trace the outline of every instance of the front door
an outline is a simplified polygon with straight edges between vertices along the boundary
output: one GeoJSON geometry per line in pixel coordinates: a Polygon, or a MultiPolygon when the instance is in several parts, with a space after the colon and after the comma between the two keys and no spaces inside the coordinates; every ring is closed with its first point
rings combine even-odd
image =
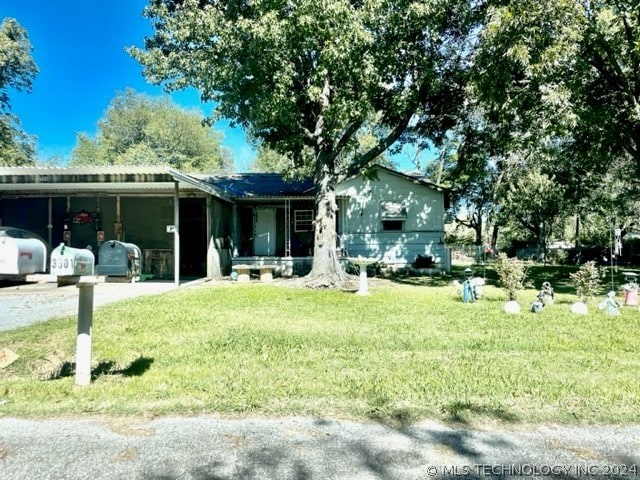
{"type": "Polygon", "coordinates": [[[259,256],[274,256],[276,247],[275,245],[276,239],[276,210],[273,208],[256,208],[255,212],[254,237],[254,255],[259,256]]]}

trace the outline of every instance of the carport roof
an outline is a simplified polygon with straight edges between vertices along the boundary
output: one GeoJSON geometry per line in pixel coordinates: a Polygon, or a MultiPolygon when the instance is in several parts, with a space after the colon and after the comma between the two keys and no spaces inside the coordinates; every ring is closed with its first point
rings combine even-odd
{"type": "MultiPolygon", "coordinates": [[[[9,195],[55,195],[89,193],[104,193],[108,194],[125,193],[138,193],[145,194],[173,192],[175,182],[180,180],[175,178],[168,168],[160,167],[126,167],[110,166],[108,167],[80,167],[76,168],[36,167],[0,167],[0,194],[9,195]]],[[[194,188],[193,184],[189,185],[189,189],[194,188]]]]}

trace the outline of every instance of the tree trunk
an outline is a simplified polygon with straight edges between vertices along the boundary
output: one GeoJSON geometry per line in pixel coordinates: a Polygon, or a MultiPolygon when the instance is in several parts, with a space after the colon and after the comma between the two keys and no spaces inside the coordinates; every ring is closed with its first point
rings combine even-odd
{"type": "Polygon", "coordinates": [[[350,278],[341,266],[336,254],[337,244],[336,220],[337,210],[336,193],[337,175],[332,167],[333,157],[330,153],[322,152],[319,156],[314,177],[314,182],[316,190],[316,211],[314,235],[314,251],[312,269],[306,278],[305,285],[311,288],[342,288],[350,278]]]}

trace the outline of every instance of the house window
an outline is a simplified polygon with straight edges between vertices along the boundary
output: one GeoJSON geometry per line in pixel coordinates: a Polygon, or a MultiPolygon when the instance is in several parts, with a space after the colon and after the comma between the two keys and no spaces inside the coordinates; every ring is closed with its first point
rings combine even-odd
{"type": "Polygon", "coordinates": [[[403,231],[404,229],[404,220],[382,220],[382,230],[385,231],[403,231]]]}
{"type": "Polygon", "coordinates": [[[294,210],[294,232],[302,232],[311,231],[313,228],[313,210],[294,210]]]}

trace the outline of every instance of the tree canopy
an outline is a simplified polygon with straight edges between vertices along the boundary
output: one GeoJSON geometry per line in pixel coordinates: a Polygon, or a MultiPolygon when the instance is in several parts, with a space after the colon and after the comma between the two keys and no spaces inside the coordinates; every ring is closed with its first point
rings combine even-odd
{"type": "MultiPolygon", "coordinates": [[[[459,206],[470,202],[479,207],[489,198],[488,191],[495,192],[483,220],[517,223],[519,218],[534,218],[533,224],[521,229],[522,239],[541,236],[532,232],[542,224],[539,212],[557,210],[560,218],[571,212],[583,219],[622,226],[629,223],[622,211],[633,212],[633,196],[639,192],[640,152],[640,11],[636,0],[497,0],[488,2],[485,24],[478,31],[478,42],[472,56],[472,76],[466,94],[466,115],[454,130],[459,146],[445,178],[450,179],[459,206]],[[545,179],[545,191],[555,192],[550,200],[556,206],[541,209],[538,204],[547,194],[523,184],[545,179]],[[517,197],[527,196],[526,189],[534,196],[523,202],[516,202],[517,197]],[[502,213],[500,217],[491,214],[499,207],[502,213]],[[603,202],[602,198],[616,198],[615,202],[603,202]]],[[[551,227],[546,225],[544,235],[550,235],[551,227]]]]}
{"type": "Polygon", "coordinates": [[[32,87],[32,82],[38,72],[38,68],[32,57],[32,48],[27,32],[15,19],[5,18],[0,26],[0,165],[15,166],[34,163],[35,142],[33,138],[21,130],[19,119],[10,113],[11,107],[9,94],[11,90],[29,92],[32,87]]]}
{"type": "Polygon", "coordinates": [[[79,134],[70,161],[70,165],[168,165],[180,170],[193,172],[202,171],[229,171],[233,169],[230,153],[221,144],[221,134],[217,133],[203,121],[202,115],[195,111],[189,111],[179,107],[166,98],[153,98],[128,89],[118,94],[112,100],[103,117],[98,123],[98,131],[94,139],[83,133],[79,134]]]}

